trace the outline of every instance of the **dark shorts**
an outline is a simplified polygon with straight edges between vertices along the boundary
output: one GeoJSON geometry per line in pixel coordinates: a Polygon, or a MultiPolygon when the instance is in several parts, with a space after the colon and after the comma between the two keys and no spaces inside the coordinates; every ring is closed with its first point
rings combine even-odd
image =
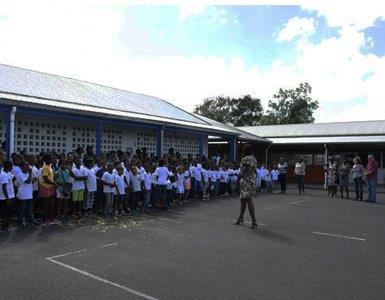
{"type": "Polygon", "coordinates": [[[10,210],[10,205],[8,205],[6,200],[0,200],[0,218],[5,218],[9,216],[10,210]]]}

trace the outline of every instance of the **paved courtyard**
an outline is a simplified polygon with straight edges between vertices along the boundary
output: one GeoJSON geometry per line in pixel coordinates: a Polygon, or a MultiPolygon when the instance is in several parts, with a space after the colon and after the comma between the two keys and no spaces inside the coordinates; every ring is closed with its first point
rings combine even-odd
{"type": "Polygon", "coordinates": [[[111,222],[97,221],[88,221],[63,227],[42,228],[0,234],[0,282],[2,299],[80,299],[259,299],[263,298],[334,299],[383,299],[385,294],[385,206],[383,202],[372,204],[325,197],[324,192],[312,190],[306,195],[296,195],[294,190],[289,190],[289,194],[259,195],[255,202],[259,228],[254,230],[248,228],[249,223],[236,227],[232,223],[238,213],[239,201],[235,197],[192,202],[165,212],[157,212],[150,216],[133,217],[111,222]]]}

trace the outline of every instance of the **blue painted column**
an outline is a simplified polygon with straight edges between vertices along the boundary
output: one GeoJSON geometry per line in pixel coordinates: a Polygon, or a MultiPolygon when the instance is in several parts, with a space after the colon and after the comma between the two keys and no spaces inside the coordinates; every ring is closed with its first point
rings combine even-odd
{"type": "Polygon", "coordinates": [[[100,155],[101,153],[102,136],[103,130],[102,121],[98,120],[96,124],[96,146],[95,151],[96,155],[100,155]]]}
{"type": "Polygon", "coordinates": [[[237,138],[235,137],[233,137],[228,140],[229,148],[229,159],[231,162],[235,162],[236,160],[236,152],[237,142],[237,138]]]}
{"type": "Polygon", "coordinates": [[[6,112],[6,145],[7,159],[9,160],[11,159],[11,155],[14,151],[14,132],[15,120],[15,116],[17,108],[16,107],[12,107],[9,111],[6,112]]]}
{"type": "Polygon", "coordinates": [[[199,137],[199,156],[202,157],[204,153],[204,146],[205,136],[202,134],[200,134],[199,137]]]}
{"type": "Polygon", "coordinates": [[[164,126],[161,127],[156,129],[156,156],[161,157],[162,155],[162,151],[164,135],[164,126]]]}

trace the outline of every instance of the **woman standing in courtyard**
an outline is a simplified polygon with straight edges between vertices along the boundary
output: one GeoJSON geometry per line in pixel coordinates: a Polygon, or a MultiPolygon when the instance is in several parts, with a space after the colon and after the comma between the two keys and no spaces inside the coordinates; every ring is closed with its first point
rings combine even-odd
{"type": "Polygon", "coordinates": [[[346,198],[349,199],[349,192],[348,188],[349,182],[349,176],[351,169],[351,167],[345,159],[339,169],[340,187],[340,191],[341,195],[340,198],[343,199],[344,197],[344,190],[346,190],[346,198]]]}
{"type": "Polygon", "coordinates": [[[363,180],[364,170],[365,172],[363,165],[362,166],[360,157],[355,157],[353,161],[354,163],[353,167],[351,171],[355,186],[356,197],[355,200],[363,201],[363,180]]]}
{"type": "Polygon", "coordinates": [[[304,179],[305,175],[305,164],[302,158],[300,158],[297,163],[296,163],[294,172],[297,179],[298,187],[298,193],[301,194],[301,192],[305,193],[304,179]]]}
{"type": "Polygon", "coordinates": [[[240,200],[241,204],[239,217],[235,223],[235,225],[243,224],[243,217],[247,206],[251,217],[252,223],[250,228],[254,228],[257,226],[253,202],[253,198],[256,194],[256,177],[255,179],[256,174],[257,162],[256,158],[252,154],[252,145],[246,144],[243,148],[243,157],[241,161],[241,165],[238,180],[240,180],[240,200]]]}

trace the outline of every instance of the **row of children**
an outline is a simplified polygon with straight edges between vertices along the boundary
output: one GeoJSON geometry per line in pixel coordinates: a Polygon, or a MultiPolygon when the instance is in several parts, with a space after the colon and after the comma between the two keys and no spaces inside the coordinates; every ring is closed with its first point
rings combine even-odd
{"type": "Polygon", "coordinates": [[[264,164],[259,164],[258,168],[257,166],[257,170],[256,185],[258,190],[261,191],[273,192],[278,182],[279,173],[280,173],[277,166],[272,167],[268,165],[267,169],[264,164]]]}
{"type": "Polygon", "coordinates": [[[221,166],[213,164],[208,160],[201,164],[196,160],[190,163],[186,161],[169,164],[163,159],[159,159],[157,163],[132,159],[112,163],[102,159],[98,159],[95,164],[93,157],[84,158],[70,155],[64,158],[54,159],[49,153],[41,157],[42,162],[38,164],[36,156],[30,155],[25,158],[20,156],[14,156],[13,163],[9,161],[3,162],[0,178],[0,216],[2,220],[2,229],[8,229],[10,218],[13,214],[17,214],[17,223],[19,227],[32,227],[41,223],[45,225],[57,224],[61,222],[68,222],[72,217],[77,218],[99,214],[109,217],[125,214],[149,213],[154,207],[166,209],[173,205],[180,204],[189,199],[211,197],[239,192],[237,183],[239,169],[234,165],[225,164],[221,166]]]}

